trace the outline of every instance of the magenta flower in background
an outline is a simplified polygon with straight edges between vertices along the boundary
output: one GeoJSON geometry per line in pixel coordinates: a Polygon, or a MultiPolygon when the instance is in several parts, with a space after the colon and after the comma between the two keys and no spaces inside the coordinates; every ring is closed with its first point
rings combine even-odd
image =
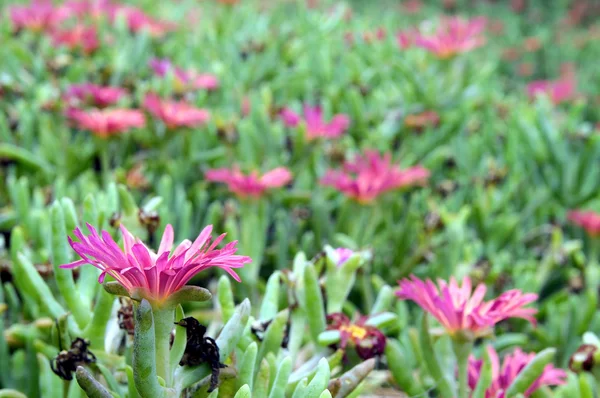
{"type": "Polygon", "coordinates": [[[150,93],[145,95],[143,107],[147,110],[154,116],[164,122],[168,129],[174,129],[180,127],[196,127],[205,124],[210,118],[210,113],[205,109],[195,107],[183,101],[164,101],[154,94],[150,93]]]}
{"type": "Polygon", "coordinates": [[[89,54],[95,51],[100,45],[97,32],[95,27],[79,24],[69,29],[55,30],[50,34],[55,45],[61,45],[71,49],[75,49],[79,48],[83,50],[84,53],[89,54]]]}
{"type": "Polygon", "coordinates": [[[412,47],[415,43],[415,41],[419,34],[418,30],[413,29],[409,30],[400,31],[396,33],[396,38],[397,42],[401,49],[406,49],[412,47]]]}
{"type": "Polygon", "coordinates": [[[563,77],[557,80],[539,80],[531,82],[527,86],[527,95],[533,100],[537,95],[542,94],[547,95],[554,104],[559,104],[565,101],[571,100],[575,97],[576,89],[576,83],[573,77],[563,77]]]}
{"type": "Polygon", "coordinates": [[[338,267],[344,264],[354,253],[354,251],[348,248],[345,248],[341,247],[334,250],[334,251],[337,256],[337,264],[336,264],[338,267]]]}
{"type": "Polygon", "coordinates": [[[117,87],[105,86],[101,86],[89,83],[71,85],[65,92],[65,98],[68,103],[73,106],[76,106],[80,104],[88,104],[102,108],[116,103],[127,93],[124,89],[117,87]]]}
{"type": "Polygon", "coordinates": [[[146,30],[154,37],[161,37],[175,28],[175,24],[167,22],[156,20],[147,15],[139,8],[132,6],[115,6],[108,9],[110,18],[113,23],[121,14],[125,19],[128,27],[131,32],[136,33],[146,30]]]}
{"type": "Polygon", "coordinates": [[[327,316],[327,330],[336,330],[340,332],[340,340],[339,347],[345,350],[349,343],[355,348],[356,352],[360,358],[366,360],[383,354],[387,343],[386,337],[378,328],[366,324],[370,316],[359,316],[357,320],[353,322],[343,313],[332,313],[327,316]]]}
{"type": "Polygon", "coordinates": [[[577,225],[585,229],[588,234],[593,237],[597,237],[600,236],[600,214],[596,213],[592,211],[584,211],[577,210],[571,211],[567,214],[567,219],[577,225]]]}
{"type": "MultiPolygon", "coordinates": [[[[350,119],[348,115],[344,114],[334,115],[330,122],[326,122],[323,117],[322,111],[319,106],[313,107],[309,105],[305,105],[303,109],[303,113],[307,134],[308,141],[320,138],[336,138],[341,136],[346,131],[350,124],[350,119]]],[[[288,108],[284,108],[280,114],[285,125],[289,127],[294,127],[298,125],[302,119],[300,115],[297,114],[288,108]]]]}
{"type": "Polygon", "coordinates": [[[416,166],[405,169],[392,165],[390,153],[382,156],[376,151],[366,151],[364,155],[358,155],[351,161],[345,161],[342,170],[328,170],[321,180],[322,185],[330,186],[342,192],[347,196],[361,203],[369,203],[385,192],[417,184],[423,184],[428,178],[431,172],[420,166],[416,166]]]}
{"type": "Polygon", "coordinates": [[[133,128],[139,128],[144,127],[145,123],[144,115],[140,110],[124,109],[99,109],[83,110],[75,108],[71,108],[66,111],[67,117],[72,120],[77,127],[85,130],[89,130],[96,135],[103,138],[124,133],[133,128]]]}
{"type": "Polygon", "coordinates": [[[166,59],[158,59],[154,58],[149,63],[155,74],[161,77],[165,77],[169,71],[173,71],[175,89],[178,91],[184,91],[188,89],[195,89],[214,90],[218,88],[220,84],[218,78],[214,75],[206,73],[198,73],[193,70],[185,70],[172,64],[170,60],[166,59]]]}
{"type": "Polygon", "coordinates": [[[485,43],[485,38],[482,34],[485,28],[487,22],[486,18],[482,17],[475,18],[471,20],[465,20],[458,17],[450,17],[442,20],[436,32],[432,35],[423,35],[419,34],[415,39],[415,45],[431,52],[443,59],[450,58],[458,54],[470,51],[481,46],[485,43]]]}
{"type": "Polygon", "coordinates": [[[114,4],[109,0],[69,0],[64,2],[63,7],[72,15],[82,18],[88,16],[94,18],[98,18],[104,15],[109,15],[117,9],[118,5],[114,4]]]}
{"type": "Polygon", "coordinates": [[[206,172],[205,176],[208,181],[219,182],[227,184],[230,191],[241,197],[252,197],[257,198],[261,196],[267,189],[272,188],[281,187],[289,183],[292,179],[292,174],[287,168],[283,167],[276,168],[260,176],[256,171],[248,175],[243,174],[236,166],[232,169],[211,169],[206,172]]]}
{"type": "Polygon", "coordinates": [[[534,316],[538,311],[533,308],[524,308],[524,306],[536,300],[538,296],[532,293],[523,293],[518,290],[511,290],[503,293],[498,297],[489,301],[483,301],[486,291],[486,286],[482,283],[477,286],[473,292],[470,277],[464,277],[461,287],[452,276],[449,284],[442,280],[438,280],[438,287],[429,279],[423,281],[413,275],[410,280],[406,278],[398,282],[400,287],[396,294],[401,300],[411,300],[415,302],[424,310],[429,313],[439,321],[449,334],[467,333],[473,337],[478,337],[488,334],[497,323],[508,318],[523,318],[535,324],[534,316]]]}
{"type": "Polygon", "coordinates": [[[44,31],[48,31],[56,27],[69,16],[68,10],[62,7],[55,7],[51,0],[33,0],[29,5],[17,6],[11,6],[9,9],[11,21],[15,30],[25,29],[39,32],[44,31]]]}
{"type": "MultiPolygon", "coordinates": [[[[524,368],[535,357],[535,353],[525,353],[520,348],[516,348],[514,352],[505,356],[501,368],[499,358],[497,353],[492,346],[488,346],[487,351],[491,361],[492,371],[492,381],[485,393],[485,398],[510,398],[505,395],[507,390],[515,379],[524,368]]],[[[565,384],[567,375],[565,371],[561,369],[556,369],[552,364],[548,364],[544,369],[542,375],[531,384],[524,393],[524,397],[528,397],[538,389],[544,386],[553,386],[565,384]]],[[[483,360],[477,360],[471,356],[468,365],[468,384],[471,389],[475,388],[480,378],[483,364],[483,360]]]]}
{"type": "Polygon", "coordinates": [[[132,295],[136,289],[141,289],[146,299],[158,302],[162,302],[185,285],[196,274],[212,267],[222,268],[237,281],[241,281],[234,269],[243,267],[247,263],[252,260],[246,256],[235,255],[237,248],[237,241],[226,244],[222,249],[216,249],[217,245],[223,240],[226,234],[221,235],[213,242],[211,237],[212,225],[205,227],[193,243],[187,239],[173,249],[174,234],[171,225],[166,225],[158,251],[154,252],[137,239],[122,225],[120,227],[123,238],[123,250],[119,247],[107,231],[103,231],[99,235],[95,228],[87,224],[90,234],[85,236],[78,227],[73,231],[79,241],[74,241],[69,237],[69,244],[82,259],[61,266],[61,268],[72,268],[88,264],[92,265],[102,271],[98,282],[102,283],[108,273],[132,295]]]}

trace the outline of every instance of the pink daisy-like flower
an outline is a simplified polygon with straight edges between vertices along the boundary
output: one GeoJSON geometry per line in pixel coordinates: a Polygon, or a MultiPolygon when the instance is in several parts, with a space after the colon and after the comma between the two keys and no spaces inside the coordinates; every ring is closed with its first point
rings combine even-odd
{"type": "Polygon", "coordinates": [[[600,214],[596,213],[592,211],[582,211],[577,210],[571,211],[567,214],[567,219],[570,221],[586,230],[587,233],[593,237],[597,237],[600,236],[600,214]]]}
{"type": "Polygon", "coordinates": [[[527,86],[527,95],[532,99],[541,94],[548,96],[554,104],[558,104],[570,100],[574,98],[576,93],[576,83],[573,77],[564,77],[557,80],[539,80],[531,82],[527,86]]]}
{"type": "Polygon", "coordinates": [[[210,113],[205,109],[195,107],[183,101],[162,101],[157,95],[149,93],[145,96],[143,106],[147,110],[154,116],[164,122],[168,129],[174,129],[180,127],[196,127],[205,124],[210,118],[210,113]]]}
{"type": "MultiPolygon", "coordinates": [[[[346,131],[350,124],[350,119],[348,115],[342,114],[334,115],[330,122],[326,122],[323,117],[322,111],[319,106],[313,107],[305,105],[303,109],[303,113],[307,134],[308,141],[320,138],[336,138],[341,136],[346,131]]],[[[287,107],[281,111],[280,115],[285,125],[289,127],[294,127],[298,125],[302,119],[300,115],[297,114],[287,107]]]]}
{"type": "Polygon", "coordinates": [[[50,30],[56,27],[69,16],[69,12],[65,8],[59,7],[55,7],[51,0],[33,0],[29,5],[17,6],[13,6],[9,8],[11,21],[15,30],[25,29],[37,32],[46,31],[50,30]]]}
{"type": "Polygon", "coordinates": [[[172,23],[156,20],[147,15],[139,8],[131,6],[117,6],[109,9],[110,19],[114,21],[121,15],[124,17],[128,27],[131,32],[136,33],[146,30],[154,37],[162,37],[168,32],[174,29],[175,25],[172,23]]]}
{"type": "Polygon", "coordinates": [[[339,247],[341,248],[336,248],[334,251],[337,256],[337,264],[335,264],[339,267],[345,263],[354,253],[354,251],[348,248],[347,248],[339,247]]]}
{"type": "MultiPolygon", "coordinates": [[[[525,353],[518,347],[513,353],[505,356],[501,368],[497,352],[489,345],[487,349],[491,363],[492,371],[492,382],[485,392],[485,398],[506,398],[506,391],[519,374],[535,357],[535,353],[525,353]]],[[[525,391],[524,396],[528,397],[538,389],[544,386],[553,386],[565,384],[567,375],[565,371],[561,369],[557,369],[551,364],[547,364],[542,373],[525,391]]],[[[468,383],[470,388],[474,389],[479,381],[483,364],[483,360],[477,360],[471,356],[468,365],[468,383]]]]}
{"type": "Polygon", "coordinates": [[[69,244],[82,259],[61,266],[61,268],[72,268],[87,264],[91,264],[102,271],[98,282],[102,283],[108,273],[131,294],[140,288],[146,299],[158,302],[162,302],[185,285],[195,275],[211,267],[221,268],[231,275],[237,282],[241,280],[233,269],[242,267],[251,261],[250,257],[235,255],[237,248],[237,241],[226,244],[222,249],[216,249],[217,245],[223,240],[226,234],[221,235],[213,242],[211,237],[212,225],[205,227],[193,243],[186,239],[173,250],[174,233],[171,225],[166,225],[158,251],[154,252],[137,239],[122,225],[120,227],[123,238],[123,249],[119,247],[107,231],[102,231],[100,235],[93,226],[87,224],[90,234],[86,237],[78,227],[73,231],[79,241],[73,241],[69,236],[69,244]]]}
{"type": "Polygon", "coordinates": [[[534,316],[538,311],[533,308],[524,308],[524,306],[536,300],[538,296],[532,293],[523,293],[518,290],[511,290],[503,293],[498,297],[489,301],[484,301],[486,287],[483,283],[478,285],[473,292],[470,278],[465,276],[460,287],[455,279],[451,278],[449,284],[442,280],[438,280],[438,287],[429,279],[423,281],[412,274],[411,279],[406,278],[398,282],[400,287],[396,294],[401,300],[411,300],[415,302],[424,310],[429,313],[439,321],[449,334],[466,333],[472,337],[476,337],[488,334],[495,324],[509,318],[523,318],[535,324],[534,316]]]}
{"type": "Polygon", "coordinates": [[[149,64],[155,74],[161,77],[165,77],[169,71],[173,72],[175,91],[181,92],[190,89],[216,90],[220,84],[218,79],[215,75],[206,73],[198,73],[193,70],[185,70],[172,64],[170,60],[166,59],[152,59],[149,64]]]}
{"type": "Polygon", "coordinates": [[[83,110],[75,108],[69,108],[66,113],[67,117],[71,119],[78,128],[88,130],[100,137],[105,138],[126,132],[133,128],[142,128],[145,124],[144,114],[140,110],[124,109],[99,109],[83,110]]]}
{"type": "Polygon", "coordinates": [[[52,39],[55,45],[61,45],[71,49],[75,49],[79,48],[83,50],[84,53],[89,54],[95,51],[100,45],[97,32],[95,27],[78,24],[72,28],[64,30],[56,30],[51,33],[52,39]]]}
{"type": "Polygon", "coordinates": [[[209,170],[204,174],[207,180],[215,182],[221,182],[227,184],[230,191],[241,197],[252,197],[257,198],[264,194],[265,191],[270,188],[282,187],[290,182],[292,178],[291,172],[286,167],[278,167],[260,176],[256,171],[248,175],[243,174],[236,166],[232,169],[213,169],[209,170]]]}
{"type": "Polygon", "coordinates": [[[423,183],[428,179],[430,172],[421,166],[416,166],[405,169],[392,165],[390,153],[382,156],[376,151],[366,151],[364,155],[358,155],[351,161],[345,161],[342,170],[328,170],[321,180],[322,185],[330,186],[342,192],[347,196],[361,203],[367,203],[373,201],[382,193],[403,187],[423,183]]]}
{"type": "Polygon", "coordinates": [[[458,54],[470,51],[481,46],[485,43],[485,38],[482,34],[485,28],[487,21],[484,17],[475,18],[471,20],[466,20],[456,17],[450,17],[442,20],[440,25],[434,35],[420,35],[415,38],[415,45],[429,51],[443,59],[450,58],[458,54]]]}
{"type": "Polygon", "coordinates": [[[71,85],[65,92],[65,98],[68,103],[73,106],[81,104],[90,104],[94,106],[102,108],[114,104],[120,100],[127,93],[124,89],[117,87],[105,86],[101,86],[90,83],[89,83],[71,85]]]}

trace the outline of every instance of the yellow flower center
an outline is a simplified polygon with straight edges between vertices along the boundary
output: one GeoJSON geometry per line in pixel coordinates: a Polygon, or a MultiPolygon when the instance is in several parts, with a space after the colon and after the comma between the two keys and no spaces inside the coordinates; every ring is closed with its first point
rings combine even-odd
{"type": "Polygon", "coordinates": [[[343,325],[340,327],[340,331],[345,332],[349,334],[353,340],[361,340],[365,338],[367,334],[367,330],[363,327],[355,325],[343,325]]]}

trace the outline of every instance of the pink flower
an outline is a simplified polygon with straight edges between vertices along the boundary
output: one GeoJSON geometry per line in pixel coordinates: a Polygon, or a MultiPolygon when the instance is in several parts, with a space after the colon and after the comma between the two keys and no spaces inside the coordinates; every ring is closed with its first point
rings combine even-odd
{"type": "Polygon", "coordinates": [[[72,105],[78,105],[82,103],[91,105],[102,108],[114,104],[127,93],[124,89],[117,87],[101,86],[89,83],[70,85],[65,94],[66,100],[72,105]]]}
{"type": "Polygon", "coordinates": [[[185,70],[175,66],[167,59],[152,59],[149,64],[157,76],[165,77],[169,71],[173,71],[175,89],[178,91],[184,91],[188,89],[195,89],[214,90],[218,88],[220,84],[218,78],[214,75],[206,73],[198,73],[193,70],[185,70]]]}
{"type": "Polygon", "coordinates": [[[600,236],[600,214],[596,213],[592,211],[579,211],[570,211],[567,215],[568,220],[581,227],[586,230],[587,233],[593,237],[597,237],[600,236]]]}
{"type": "Polygon", "coordinates": [[[272,188],[281,187],[289,183],[292,178],[291,172],[286,167],[278,167],[260,176],[256,171],[248,175],[243,174],[236,166],[232,169],[213,169],[209,170],[204,174],[207,180],[215,182],[221,182],[227,184],[230,191],[242,197],[252,197],[257,198],[261,196],[267,189],[272,188]]]}
{"type": "Polygon", "coordinates": [[[234,270],[252,261],[249,257],[236,255],[237,241],[226,244],[222,249],[216,249],[217,245],[223,240],[226,234],[222,234],[211,243],[212,225],[205,227],[193,243],[186,239],[173,250],[174,233],[170,224],[166,226],[158,251],[154,252],[137,239],[122,225],[120,227],[123,238],[123,250],[119,247],[107,231],[102,231],[100,236],[95,228],[86,224],[91,235],[85,236],[78,227],[74,232],[79,241],[74,241],[69,237],[70,246],[82,259],[61,266],[61,268],[72,268],[86,264],[90,264],[102,271],[98,281],[102,284],[107,274],[111,276],[132,294],[137,289],[141,289],[146,299],[161,302],[180,289],[193,277],[198,273],[212,267],[217,267],[223,269],[239,282],[241,280],[234,270]]]}
{"type": "Polygon", "coordinates": [[[537,95],[542,94],[547,95],[555,105],[574,98],[575,94],[575,89],[576,83],[574,79],[569,77],[564,77],[554,81],[548,80],[540,80],[531,82],[527,86],[527,94],[530,98],[534,99],[537,95]]]}
{"type": "Polygon", "coordinates": [[[79,24],[70,29],[62,30],[56,30],[52,32],[52,38],[55,45],[62,45],[72,49],[81,48],[85,54],[89,54],[95,51],[100,45],[97,32],[95,27],[91,26],[87,26],[79,24]]]}
{"type": "Polygon", "coordinates": [[[56,27],[69,16],[68,11],[64,8],[54,6],[51,0],[33,0],[30,5],[20,6],[13,6],[9,8],[11,21],[15,30],[26,29],[38,32],[47,31],[56,27]]]}
{"type": "Polygon", "coordinates": [[[344,248],[342,247],[334,250],[337,256],[337,266],[339,267],[345,263],[354,253],[354,251],[348,248],[344,248]]]}
{"type": "Polygon", "coordinates": [[[69,0],[64,3],[64,8],[68,10],[70,14],[80,17],[90,16],[93,18],[98,18],[104,15],[108,15],[119,7],[113,4],[110,0],[69,0]]]}
{"type": "Polygon", "coordinates": [[[110,9],[110,16],[112,21],[115,21],[119,15],[123,15],[131,32],[136,33],[146,30],[154,37],[162,37],[168,32],[174,29],[175,24],[156,20],[145,14],[141,9],[131,6],[118,6],[110,9]]]}
{"type": "Polygon", "coordinates": [[[397,32],[396,35],[397,42],[401,49],[406,49],[412,47],[415,43],[415,41],[419,34],[419,32],[413,29],[414,30],[408,30],[397,32]]]}
{"type": "MultiPolygon", "coordinates": [[[[307,134],[307,138],[309,141],[320,137],[327,138],[336,138],[341,136],[350,125],[350,120],[348,116],[344,114],[339,114],[334,116],[328,124],[323,118],[322,111],[319,106],[313,107],[305,105],[303,109],[304,113],[304,121],[306,125],[307,134]]],[[[280,114],[285,125],[289,127],[294,127],[298,125],[301,119],[301,117],[288,108],[285,108],[280,114]]]]}
{"type": "MultiPolygon", "coordinates": [[[[535,357],[535,353],[525,353],[518,347],[513,353],[505,356],[501,368],[497,352],[489,345],[487,349],[492,368],[492,381],[485,393],[485,398],[506,398],[506,391],[514,380],[525,367],[535,357]]],[[[565,384],[567,375],[565,371],[561,369],[557,369],[551,364],[547,364],[540,377],[533,382],[524,393],[525,397],[529,397],[534,392],[538,389],[544,386],[552,386],[565,384]]],[[[471,356],[469,359],[468,370],[468,384],[471,389],[475,388],[480,377],[483,364],[483,360],[477,360],[471,356]]]]}
{"type": "Polygon", "coordinates": [[[366,324],[370,316],[359,316],[357,320],[353,323],[344,313],[332,313],[327,316],[327,330],[336,330],[340,332],[340,348],[345,350],[349,342],[354,347],[359,357],[364,360],[379,356],[383,354],[387,343],[385,335],[378,328],[366,324]]]}
{"type": "Polygon", "coordinates": [[[470,333],[472,338],[488,334],[495,324],[503,320],[515,317],[525,319],[535,324],[533,315],[537,313],[536,309],[523,307],[537,299],[537,295],[532,293],[523,293],[518,290],[511,290],[503,293],[498,297],[489,301],[483,301],[486,291],[486,286],[482,283],[472,292],[471,280],[468,276],[464,278],[460,287],[452,276],[449,284],[442,280],[438,280],[438,287],[429,279],[423,281],[413,275],[408,279],[399,280],[400,288],[395,294],[402,300],[411,300],[415,302],[424,310],[434,316],[451,335],[458,333],[470,333]]]}
{"type": "Polygon", "coordinates": [[[99,109],[83,110],[75,108],[70,108],[67,112],[67,116],[73,121],[78,128],[92,131],[94,134],[103,138],[123,133],[133,128],[142,128],[145,124],[145,119],[143,114],[140,110],[122,109],[99,109]]]}
{"type": "Polygon", "coordinates": [[[442,20],[441,24],[435,34],[429,36],[419,35],[415,40],[415,45],[423,48],[435,54],[440,58],[450,58],[458,54],[470,51],[481,46],[485,43],[485,39],[482,34],[486,24],[486,19],[481,17],[466,21],[457,17],[451,17],[442,20]]]}
{"type": "Polygon", "coordinates": [[[162,120],[169,129],[174,129],[180,127],[196,127],[204,124],[210,119],[210,115],[208,111],[204,109],[195,107],[183,101],[162,101],[157,95],[150,93],[145,95],[143,107],[147,110],[154,116],[162,120]]]}
{"type": "Polygon", "coordinates": [[[342,170],[329,170],[321,180],[321,184],[333,187],[342,192],[347,196],[361,203],[367,203],[373,201],[382,193],[403,187],[425,182],[430,174],[428,170],[420,166],[416,166],[404,169],[391,165],[391,157],[389,153],[382,157],[375,151],[366,151],[364,155],[358,155],[351,161],[345,161],[342,170]]]}

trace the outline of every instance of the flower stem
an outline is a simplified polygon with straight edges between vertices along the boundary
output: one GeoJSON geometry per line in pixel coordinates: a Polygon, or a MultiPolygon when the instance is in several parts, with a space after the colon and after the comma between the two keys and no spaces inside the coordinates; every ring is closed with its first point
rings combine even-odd
{"type": "Polygon", "coordinates": [[[154,308],[152,309],[154,321],[155,333],[155,349],[156,367],[157,375],[164,379],[166,386],[170,386],[171,378],[169,362],[170,352],[170,338],[174,323],[174,309],[170,306],[166,308],[154,308]]]}
{"type": "Polygon", "coordinates": [[[455,355],[457,360],[458,368],[458,398],[469,398],[468,383],[468,359],[472,349],[473,343],[470,341],[454,338],[453,341],[453,347],[455,355]]]}

